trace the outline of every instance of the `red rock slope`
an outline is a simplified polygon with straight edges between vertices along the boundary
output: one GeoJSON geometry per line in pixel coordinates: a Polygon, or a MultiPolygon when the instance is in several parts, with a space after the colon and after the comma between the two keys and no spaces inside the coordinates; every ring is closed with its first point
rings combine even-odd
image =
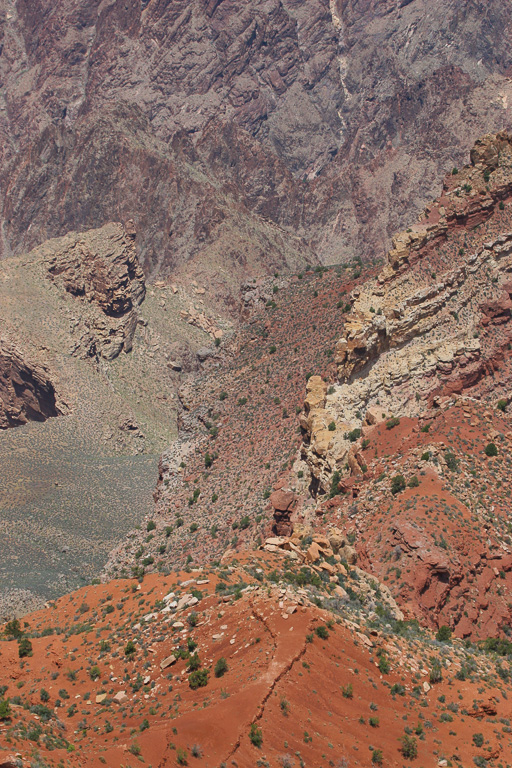
{"type": "Polygon", "coordinates": [[[388,619],[371,621],[356,608],[340,611],[327,585],[298,587],[290,581],[276,582],[275,570],[282,558],[261,553],[236,560],[219,569],[144,578],[142,584],[126,580],[86,588],[59,600],[48,610],[27,616],[22,628],[32,647],[32,654],[19,659],[19,640],[0,641],[4,701],[10,699],[10,711],[0,724],[1,765],[10,768],[37,758],[45,766],[134,766],[140,761],[157,766],[194,765],[282,766],[403,765],[405,755],[418,757],[418,764],[447,760],[466,766],[474,757],[507,761],[511,748],[506,697],[512,693],[506,663],[497,678],[493,657],[458,642],[436,642],[429,634],[388,619]]]}
{"type": "Polygon", "coordinates": [[[511,454],[510,394],[512,385],[510,274],[512,270],[510,199],[512,159],[510,135],[498,134],[478,141],[471,154],[472,164],[446,178],[442,195],[411,228],[395,237],[387,264],[378,277],[351,293],[352,308],[337,346],[338,381],[330,387],[318,377],[310,378],[302,422],[305,437],[302,451],[318,501],[313,527],[334,525],[353,535],[363,566],[386,581],[409,616],[419,616],[429,625],[449,624],[459,635],[481,638],[507,632],[511,620],[512,556],[508,515],[511,454]]]}

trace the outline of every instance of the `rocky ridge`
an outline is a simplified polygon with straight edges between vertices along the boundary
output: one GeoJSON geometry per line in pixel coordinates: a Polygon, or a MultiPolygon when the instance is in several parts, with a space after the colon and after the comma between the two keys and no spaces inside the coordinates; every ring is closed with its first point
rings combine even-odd
{"type": "Polygon", "coordinates": [[[391,579],[407,610],[435,626],[445,622],[463,636],[487,636],[504,631],[510,619],[510,543],[505,520],[507,503],[500,490],[510,462],[510,427],[507,416],[510,388],[512,238],[508,211],[512,162],[510,136],[501,134],[480,139],[471,154],[472,165],[448,176],[440,199],[431,204],[415,226],[395,238],[387,264],[377,277],[353,291],[342,337],[336,345],[337,380],[330,385],[319,376],[309,378],[301,421],[304,437],[300,460],[307,462],[311,490],[318,500],[317,526],[323,516],[357,538],[357,550],[366,570],[391,579]],[[475,478],[479,472],[492,487],[492,526],[475,478]],[[462,543],[462,530],[471,529],[472,545],[462,543]],[[433,523],[442,513],[442,535],[433,523]]]}
{"type": "Polygon", "coordinates": [[[0,642],[5,684],[1,693],[0,758],[7,768],[17,768],[36,753],[50,767],[65,759],[71,766],[123,766],[135,756],[153,764],[185,764],[199,759],[206,767],[232,762],[249,766],[264,762],[281,766],[325,764],[325,755],[360,766],[382,761],[398,767],[413,754],[426,763],[466,765],[472,758],[506,759],[510,746],[506,704],[510,693],[510,665],[489,646],[464,643],[445,636],[440,640],[414,623],[394,618],[379,583],[360,584],[358,572],[349,573],[344,583],[351,597],[340,601],[335,584],[321,579],[308,567],[298,568],[291,557],[292,552],[256,552],[224,557],[219,565],[198,569],[89,586],[57,600],[51,608],[26,615],[24,626],[4,625],[0,642]],[[404,718],[418,726],[404,725],[404,718]]]}
{"type": "Polygon", "coordinates": [[[482,138],[471,152],[472,165],[447,176],[441,198],[433,203],[411,228],[395,237],[387,264],[377,277],[352,293],[343,335],[336,345],[336,359],[339,383],[332,386],[329,395],[324,383],[315,378],[309,380],[302,425],[311,439],[310,461],[315,477],[325,485],[336,466],[341,465],[350,454],[349,432],[362,426],[355,413],[370,412],[369,423],[398,414],[410,416],[421,414],[435,396],[462,392],[485,376],[510,340],[506,330],[510,315],[512,256],[512,233],[506,232],[470,248],[466,234],[461,237],[462,247],[457,249],[450,241],[452,236],[460,237],[460,227],[475,228],[508,202],[512,186],[512,140],[506,133],[482,138]],[[329,434],[327,425],[334,421],[338,427],[329,434]],[[481,330],[493,325],[493,332],[482,335],[481,330]]]}

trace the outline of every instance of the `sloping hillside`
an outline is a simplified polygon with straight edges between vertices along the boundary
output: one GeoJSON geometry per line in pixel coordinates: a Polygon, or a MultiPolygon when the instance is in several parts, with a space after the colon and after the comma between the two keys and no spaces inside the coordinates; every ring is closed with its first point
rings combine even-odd
{"type": "Polygon", "coordinates": [[[314,571],[306,569],[303,580],[291,559],[281,581],[282,560],[276,555],[256,553],[222,561],[223,566],[169,576],[148,576],[140,583],[127,580],[86,588],[58,600],[52,608],[26,617],[19,638],[8,639],[18,628],[10,624],[0,648],[3,670],[3,705],[0,728],[1,766],[17,768],[27,760],[42,766],[134,766],[141,762],[158,766],[191,765],[296,766],[391,765],[440,763],[456,765],[508,763],[511,745],[507,698],[512,694],[508,664],[489,651],[448,639],[438,640],[417,626],[392,618],[396,610],[382,603],[374,581],[374,612],[366,613],[358,599],[358,580],[353,579],[354,602],[344,606],[336,596],[336,585],[316,579],[314,571]]]}

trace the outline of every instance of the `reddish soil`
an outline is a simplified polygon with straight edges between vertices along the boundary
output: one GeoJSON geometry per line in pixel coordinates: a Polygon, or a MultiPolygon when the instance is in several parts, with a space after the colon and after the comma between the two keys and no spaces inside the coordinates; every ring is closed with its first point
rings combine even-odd
{"type": "Polygon", "coordinates": [[[262,583],[280,560],[264,553],[244,556],[215,573],[182,573],[167,577],[148,575],[140,585],[128,579],[86,588],[58,600],[52,608],[27,616],[24,629],[30,633],[34,655],[20,661],[16,640],[1,642],[0,649],[12,716],[0,726],[0,742],[5,756],[19,754],[25,760],[39,755],[40,765],[93,766],[134,766],[140,761],[155,766],[192,765],[211,766],[336,766],[345,764],[368,766],[382,749],[383,765],[403,766],[401,737],[408,733],[416,745],[419,765],[445,758],[467,767],[475,756],[495,756],[508,765],[512,749],[506,697],[512,695],[506,664],[497,679],[492,658],[458,642],[436,643],[429,634],[407,629],[402,637],[385,628],[366,628],[364,618],[346,612],[343,618],[313,605],[307,597],[268,581],[266,586],[249,575],[260,567],[262,583]],[[162,671],[159,663],[188,638],[194,638],[201,668],[209,670],[207,686],[192,690],[186,661],[181,660],[162,671]],[[162,613],[162,598],[171,591],[186,593],[188,589],[202,591],[198,605],[175,614],[162,613]],[[220,580],[235,585],[242,580],[254,587],[237,598],[214,590],[220,580]],[[437,658],[442,664],[442,680],[430,686],[429,676],[437,658]],[[221,656],[227,663],[227,673],[217,678],[212,669],[221,656]],[[256,747],[249,738],[252,723],[261,732],[262,744],[256,747]],[[135,641],[135,653],[127,658],[124,650],[129,639],[135,641]],[[184,581],[203,577],[210,583],[183,586],[184,581]],[[119,691],[126,691],[126,700],[118,705],[113,698],[119,691]],[[477,747],[472,740],[475,733],[483,733],[483,746],[477,747]],[[195,612],[198,623],[192,628],[186,618],[195,612]],[[324,640],[315,631],[322,625],[327,631],[324,640]],[[461,669],[469,670],[468,678],[461,682],[461,669]],[[100,693],[108,694],[103,702],[95,702],[100,693]],[[171,629],[179,619],[185,626],[171,629]]]}
{"type": "Polygon", "coordinates": [[[421,621],[433,627],[448,623],[460,637],[486,638],[506,630],[511,619],[512,565],[509,513],[510,501],[510,423],[507,415],[469,400],[445,409],[435,410],[419,424],[414,420],[403,418],[397,426],[387,430],[385,422],[366,432],[367,445],[362,454],[368,468],[364,477],[357,478],[358,498],[351,493],[336,498],[337,506],[329,511],[325,518],[326,529],[333,524],[355,533],[360,565],[386,583],[410,618],[421,617],[421,621]],[[409,486],[393,495],[391,488],[392,479],[400,474],[409,486]],[[492,441],[498,446],[498,456],[489,458],[483,450],[492,441]]]}

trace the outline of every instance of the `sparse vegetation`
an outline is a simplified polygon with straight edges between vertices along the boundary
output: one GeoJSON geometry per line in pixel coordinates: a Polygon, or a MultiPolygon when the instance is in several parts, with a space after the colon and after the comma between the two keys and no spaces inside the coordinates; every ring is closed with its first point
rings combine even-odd
{"type": "Polygon", "coordinates": [[[406,489],[406,479],[400,474],[393,477],[391,483],[391,494],[396,495],[406,489]]]}
{"type": "Polygon", "coordinates": [[[228,670],[228,665],[226,659],[222,656],[216,663],[214,671],[215,677],[219,678],[223,676],[228,670]]]}
{"type": "Polygon", "coordinates": [[[255,746],[259,748],[263,742],[262,731],[257,727],[255,723],[252,723],[251,726],[249,736],[251,743],[255,746]]]}
{"type": "Polygon", "coordinates": [[[403,757],[407,759],[415,759],[417,756],[417,741],[415,737],[405,734],[401,740],[402,745],[401,750],[403,757]]]}
{"type": "Polygon", "coordinates": [[[452,634],[452,630],[447,625],[443,625],[439,627],[436,635],[436,639],[440,642],[450,642],[452,634]]]}
{"type": "Polygon", "coordinates": [[[24,658],[32,655],[33,650],[31,641],[26,637],[20,637],[18,645],[18,652],[19,658],[24,658]]]}
{"type": "Polygon", "coordinates": [[[208,684],[208,671],[205,669],[198,669],[189,674],[189,685],[191,689],[196,690],[197,688],[204,687],[208,684]]]}

